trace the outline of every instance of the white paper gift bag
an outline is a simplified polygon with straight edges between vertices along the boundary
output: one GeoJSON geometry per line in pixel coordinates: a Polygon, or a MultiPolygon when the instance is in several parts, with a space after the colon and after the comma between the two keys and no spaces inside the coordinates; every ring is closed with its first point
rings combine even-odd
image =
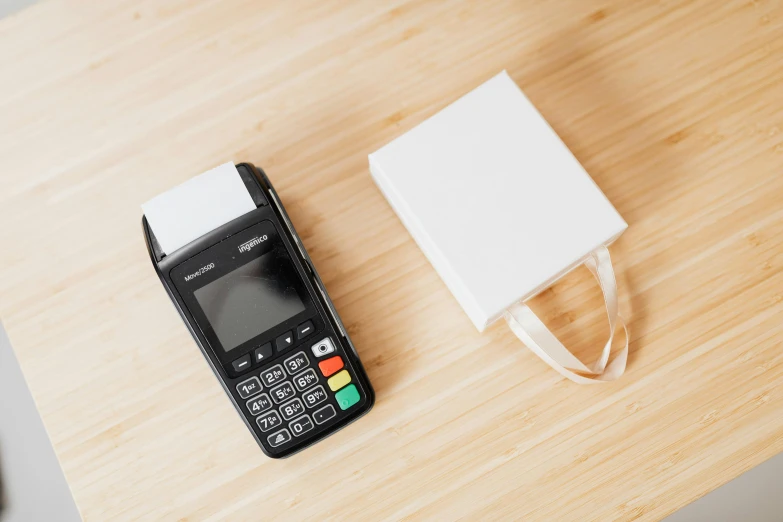
{"type": "Polygon", "coordinates": [[[618,314],[616,282],[607,248],[628,226],[565,145],[504,71],[369,156],[370,172],[398,216],[479,331],[503,316],[517,336],[553,368],[574,382],[587,383],[614,380],[624,372],[627,356],[627,342],[609,362],[615,330],[626,327],[618,314]],[[524,303],[581,264],[585,264],[597,279],[604,294],[610,329],[609,339],[594,366],[589,368],[570,353],[524,303]]]}

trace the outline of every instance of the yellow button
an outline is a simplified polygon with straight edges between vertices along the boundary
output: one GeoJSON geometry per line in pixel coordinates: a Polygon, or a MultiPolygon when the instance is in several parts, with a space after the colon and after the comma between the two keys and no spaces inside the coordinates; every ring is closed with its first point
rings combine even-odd
{"type": "Polygon", "coordinates": [[[345,386],[351,382],[351,377],[347,370],[343,370],[331,377],[327,381],[328,385],[332,391],[336,391],[345,386]]]}

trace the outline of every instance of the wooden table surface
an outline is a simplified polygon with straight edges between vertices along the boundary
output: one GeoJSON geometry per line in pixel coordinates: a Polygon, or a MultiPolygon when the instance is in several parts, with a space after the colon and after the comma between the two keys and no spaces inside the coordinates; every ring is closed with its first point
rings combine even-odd
{"type": "MultiPolygon", "coordinates": [[[[783,450],[783,3],[779,1],[551,1],[411,2],[104,1],[45,1],[0,23],[0,312],[85,520],[452,520],[656,520],[783,450]],[[527,350],[502,323],[478,334],[368,176],[367,155],[506,67],[629,223],[629,229],[612,248],[621,291],[621,308],[632,330],[628,373],[614,384],[584,387],[567,382],[527,350]],[[264,457],[228,401],[156,279],[140,231],[140,202],[227,159],[256,162],[272,177],[360,352],[378,396],[372,413],[311,449],[282,462],[264,457]]],[[[599,290],[582,268],[532,302],[563,340],[588,359],[606,332],[599,290]]]]}

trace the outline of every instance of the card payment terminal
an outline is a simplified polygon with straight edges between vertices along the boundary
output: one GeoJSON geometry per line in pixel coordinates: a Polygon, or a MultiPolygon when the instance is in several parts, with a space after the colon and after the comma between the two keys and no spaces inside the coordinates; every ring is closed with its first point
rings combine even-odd
{"type": "MultiPolygon", "coordinates": [[[[265,454],[274,458],[287,457],[330,435],[369,411],[374,403],[374,393],[360,360],[308,255],[265,173],[251,164],[236,165],[235,171],[252,202],[249,210],[170,252],[166,251],[156,235],[169,238],[168,226],[178,227],[177,220],[202,220],[203,206],[190,217],[186,210],[166,209],[175,219],[154,221],[146,206],[142,226],[152,263],[169,296],[235,407],[265,454]]],[[[226,179],[235,183],[232,170],[226,179]]]]}

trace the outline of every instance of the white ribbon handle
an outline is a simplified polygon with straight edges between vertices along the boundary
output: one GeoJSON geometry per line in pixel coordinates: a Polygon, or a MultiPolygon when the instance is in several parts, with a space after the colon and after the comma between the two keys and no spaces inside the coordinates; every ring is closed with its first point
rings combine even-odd
{"type": "Polygon", "coordinates": [[[510,328],[523,343],[560,374],[576,383],[585,384],[612,381],[620,377],[625,371],[627,361],[629,337],[625,323],[618,313],[618,302],[616,282],[608,250],[604,247],[600,247],[585,261],[585,265],[597,279],[604,297],[609,322],[610,334],[599,359],[594,364],[592,368],[588,368],[563,345],[526,304],[516,303],[504,312],[504,316],[510,328]],[[625,344],[612,361],[608,362],[618,323],[625,333],[625,344]]]}

